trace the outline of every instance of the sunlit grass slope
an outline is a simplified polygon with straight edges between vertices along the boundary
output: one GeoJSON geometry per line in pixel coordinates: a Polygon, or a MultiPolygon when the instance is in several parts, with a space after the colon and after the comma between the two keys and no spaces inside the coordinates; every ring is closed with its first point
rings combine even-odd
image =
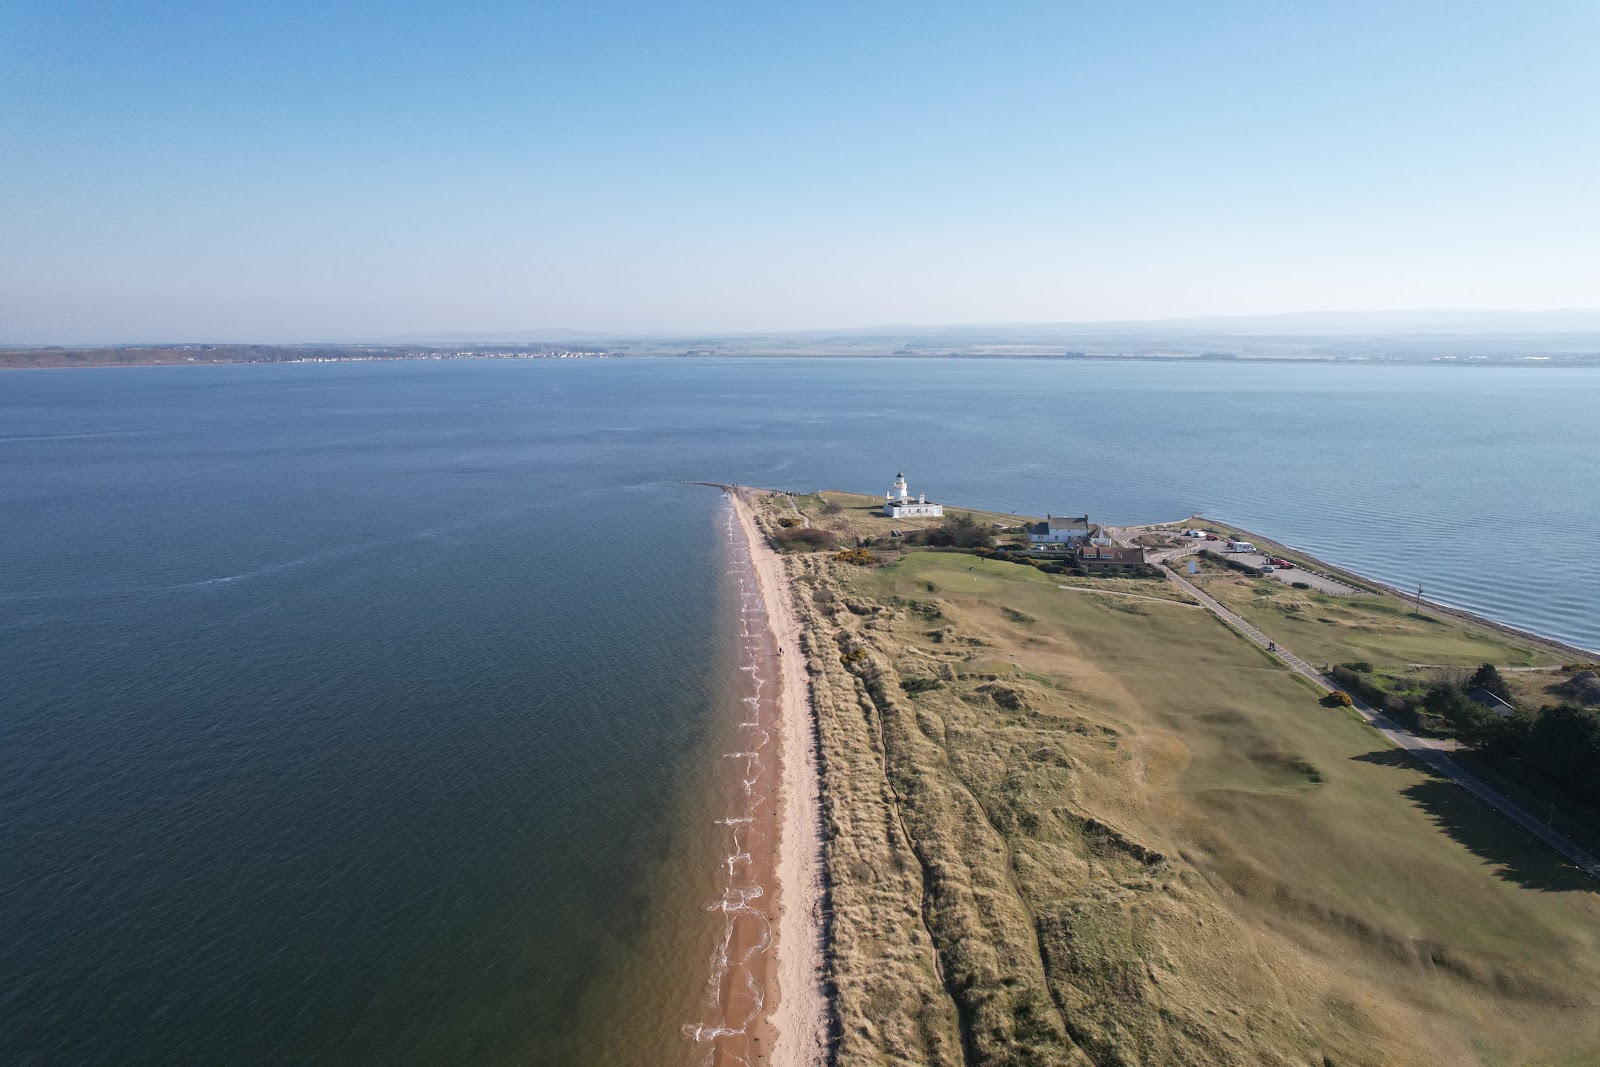
{"type": "Polygon", "coordinates": [[[1504,666],[1539,666],[1561,662],[1561,654],[1531,639],[1523,639],[1481,624],[1426,609],[1419,616],[1411,605],[1389,594],[1336,596],[1297,589],[1271,578],[1252,579],[1235,573],[1212,571],[1201,576],[1204,589],[1306,659],[1319,664],[1363,660],[1378,664],[1419,663],[1473,665],[1488,661],[1504,666]]]}
{"type": "Polygon", "coordinates": [[[823,756],[842,1063],[1585,1063],[1600,1060],[1600,908],[1592,887],[1478,801],[1409,762],[1347,713],[1321,707],[1313,690],[1197,607],[1067,591],[1032,569],[956,554],[914,553],[878,570],[811,556],[793,558],[816,692],[823,756]]]}

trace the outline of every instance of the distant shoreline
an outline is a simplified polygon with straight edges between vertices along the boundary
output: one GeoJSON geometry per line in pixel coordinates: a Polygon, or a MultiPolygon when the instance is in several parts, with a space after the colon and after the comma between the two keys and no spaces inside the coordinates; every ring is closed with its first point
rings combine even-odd
{"type": "Polygon", "coordinates": [[[1600,352],[1553,352],[1549,354],[1398,355],[1198,353],[1128,346],[1132,351],[1066,351],[1051,345],[978,345],[941,351],[886,350],[888,346],[804,347],[669,346],[652,343],[641,347],[486,346],[481,350],[403,346],[128,346],[68,348],[0,348],[0,370],[61,370],[155,367],[192,367],[419,362],[531,361],[585,359],[674,360],[836,360],[840,359],[1154,363],[1196,365],[1314,365],[1348,367],[1391,367],[1600,368],[1600,352]],[[237,356],[217,356],[217,352],[237,352],[237,356]],[[182,353],[205,351],[204,357],[182,353]],[[340,350],[354,354],[328,354],[340,350]]]}

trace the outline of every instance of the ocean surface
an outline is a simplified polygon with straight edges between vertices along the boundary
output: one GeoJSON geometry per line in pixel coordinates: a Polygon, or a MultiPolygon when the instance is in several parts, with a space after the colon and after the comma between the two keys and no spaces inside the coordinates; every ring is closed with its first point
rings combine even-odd
{"type": "Polygon", "coordinates": [[[1590,540],[1600,522],[1600,372],[1580,369],[897,360],[596,360],[194,367],[13,372],[0,375],[0,1022],[0,1062],[502,1062],[669,1065],[700,1060],[682,1028],[703,1015],[727,797],[714,772],[739,714],[738,611],[719,494],[687,480],[883,492],[899,469],[932,498],[1025,513],[1085,513],[1106,523],[1176,519],[1197,512],[1235,522],[1377,578],[1590,648],[1600,648],[1600,576],[1590,540]]]}

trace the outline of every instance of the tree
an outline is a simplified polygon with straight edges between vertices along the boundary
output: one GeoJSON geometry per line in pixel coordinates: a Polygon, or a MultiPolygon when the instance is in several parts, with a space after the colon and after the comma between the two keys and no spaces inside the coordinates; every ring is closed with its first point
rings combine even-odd
{"type": "Polygon", "coordinates": [[[1487,718],[1495,718],[1493,714],[1469,698],[1459,686],[1448,682],[1438,682],[1429,687],[1423,701],[1423,706],[1426,711],[1447,721],[1453,731],[1464,740],[1469,736],[1481,735],[1487,718]]]}
{"type": "Polygon", "coordinates": [[[949,545],[962,548],[990,547],[993,539],[988,527],[968,513],[962,513],[950,517],[942,527],[944,538],[949,545]]]}
{"type": "Polygon", "coordinates": [[[1548,774],[1570,789],[1590,799],[1600,798],[1600,714],[1570,704],[1543,708],[1523,745],[1526,756],[1548,774]]]}
{"type": "Polygon", "coordinates": [[[1510,703],[1509,689],[1494,664],[1485,662],[1481,665],[1471,677],[1467,686],[1468,690],[1481,688],[1510,703]]]}

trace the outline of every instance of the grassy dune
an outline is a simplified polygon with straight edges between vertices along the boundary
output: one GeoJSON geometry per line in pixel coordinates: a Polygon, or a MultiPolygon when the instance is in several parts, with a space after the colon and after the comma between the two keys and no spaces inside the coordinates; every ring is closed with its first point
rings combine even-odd
{"type": "Polygon", "coordinates": [[[1321,708],[1312,689],[1196,607],[1060,590],[1050,577],[1023,567],[949,554],[910,553],[888,568],[862,568],[818,556],[793,556],[819,715],[833,912],[831,932],[842,1063],[1095,1064],[1204,1063],[1586,1063],[1600,1061],[1600,907],[1591,887],[1452,784],[1413,766],[1347,713],[1321,708]]]}

